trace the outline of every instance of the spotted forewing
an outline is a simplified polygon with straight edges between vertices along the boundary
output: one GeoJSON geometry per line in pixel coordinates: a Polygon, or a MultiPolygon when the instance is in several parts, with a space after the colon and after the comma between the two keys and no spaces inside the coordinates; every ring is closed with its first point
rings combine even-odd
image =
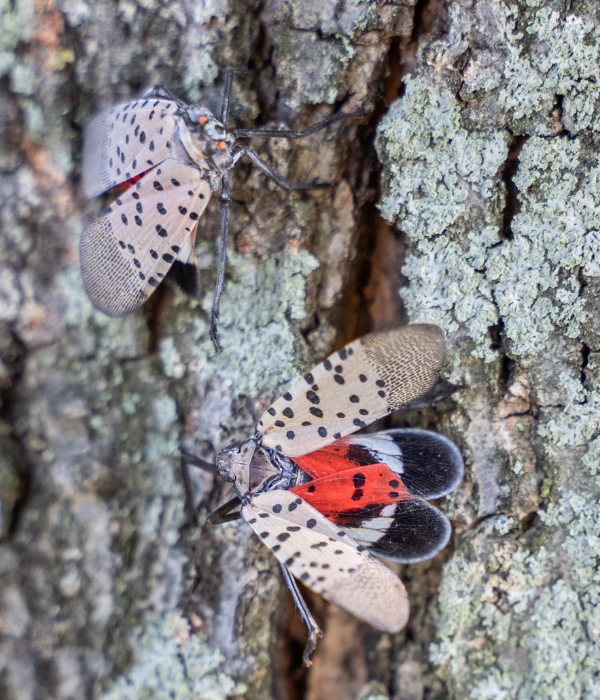
{"type": "Polygon", "coordinates": [[[312,452],[347,435],[404,406],[427,393],[435,383],[445,357],[446,347],[444,334],[439,327],[427,324],[416,324],[398,329],[371,334],[353,342],[334,353],[299,380],[261,416],[257,426],[257,433],[262,436],[262,444],[290,457],[295,457],[312,452]]]}
{"type": "Polygon", "coordinates": [[[174,115],[176,104],[170,101],[151,98],[115,106],[100,113],[91,120],[86,130],[82,161],[83,189],[88,198],[96,197],[111,188],[134,177],[159,164],[171,155],[171,142],[176,126],[174,115]]]}
{"type": "Polygon", "coordinates": [[[265,544],[296,578],[326,599],[339,605],[381,630],[395,633],[403,628],[408,618],[409,606],[405,587],[394,573],[316,510],[290,491],[273,491],[256,495],[242,510],[242,515],[265,544]]]}
{"type": "Polygon", "coordinates": [[[114,202],[87,226],[82,235],[80,246],[80,256],[84,286],[95,307],[110,316],[120,316],[129,313],[141,305],[160,283],[188,241],[194,239],[197,223],[211,196],[210,186],[198,169],[186,166],[173,159],[167,159],[120,195],[114,202]]]}

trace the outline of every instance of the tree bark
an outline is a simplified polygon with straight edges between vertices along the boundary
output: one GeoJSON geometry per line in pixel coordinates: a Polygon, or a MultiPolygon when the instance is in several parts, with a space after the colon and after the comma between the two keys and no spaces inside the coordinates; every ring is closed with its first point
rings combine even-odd
{"type": "Polygon", "coordinates": [[[311,698],[419,700],[425,698],[592,698],[600,695],[598,544],[600,469],[598,392],[598,129],[600,44],[596,3],[488,0],[412,2],[212,1],[15,2],[4,7],[0,56],[2,271],[0,278],[0,498],[3,532],[0,555],[0,696],[20,700],[88,698],[311,698]],[[450,336],[446,377],[465,387],[434,409],[396,415],[393,423],[432,426],[456,440],[466,456],[467,476],[458,492],[440,504],[456,526],[452,547],[430,563],[401,568],[413,606],[408,630],[396,636],[381,634],[314,595],[308,601],[326,633],[307,672],[300,665],[305,632],[283,587],[274,559],[242,523],[206,525],[207,514],[231,496],[231,488],[200,468],[182,468],[182,449],[212,461],[222,447],[251,436],[256,418],[292,379],[325,354],[363,332],[408,321],[438,322],[450,336]],[[252,166],[241,162],[232,175],[231,241],[220,328],[223,352],[215,356],[208,334],[220,214],[215,197],[199,228],[197,247],[203,290],[197,301],[164,284],[141,310],[123,319],[109,319],[92,309],[81,284],[77,249],[80,232],[104,202],[86,202],[78,186],[82,126],[93,113],[157,83],[218,113],[224,71],[230,67],[254,72],[236,79],[229,126],[307,126],[339,110],[365,115],[302,140],[253,143],[268,162],[291,181],[330,182],[327,189],[288,194],[280,191],[252,166]]]}

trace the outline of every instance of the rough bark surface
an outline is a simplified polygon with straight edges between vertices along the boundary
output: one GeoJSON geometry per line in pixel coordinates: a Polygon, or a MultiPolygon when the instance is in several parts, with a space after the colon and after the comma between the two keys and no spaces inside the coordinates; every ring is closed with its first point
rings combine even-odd
{"type": "Polygon", "coordinates": [[[16,0],[0,4],[0,206],[2,244],[0,248],[0,516],[0,696],[17,700],[89,698],[288,698],[385,700],[600,697],[600,586],[596,570],[600,553],[600,391],[598,387],[600,238],[599,104],[600,14],[595,2],[478,0],[441,2],[171,1],[16,0]],[[199,469],[181,469],[182,448],[210,461],[222,447],[251,434],[256,417],[295,375],[336,346],[367,330],[407,320],[438,322],[451,337],[447,378],[466,387],[445,405],[394,419],[434,427],[456,439],[466,455],[468,474],[460,490],[441,505],[456,525],[453,547],[430,563],[402,568],[413,608],[408,630],[396,636],[383,635],[314,596],[309,602],[326,632],[308,673],[299,665],[305,634],[269,554],[242,523],[206,526],[206,515],[230,496],[230,488],[199,469]],[[103,202],[86,202],[79,188],[80,129],[92,113],[156,83],[218,111],[224,70],[231,67],[255,71],[235,83],[230,125],[306,126],[339,110],[364,112],[362,123],[340,124],[303,141],[254,143],[265,160],[291,180],[331,182],[328,189],[286,195],[246,162],[234,170],[230,258],[221,322],[222,353],[214,356],[208,334],[219,215],[215,200],[201,223],[197,248],[204,291],[196,302],[165,286],[143,309],[122,320],[109,319],[94,311],[82,290],[77,251],[79,234],[103,202]],[[380,175],[373,143],[375,134],[383,187],[378,207],[397,235],[376,214],[380,175]]]}

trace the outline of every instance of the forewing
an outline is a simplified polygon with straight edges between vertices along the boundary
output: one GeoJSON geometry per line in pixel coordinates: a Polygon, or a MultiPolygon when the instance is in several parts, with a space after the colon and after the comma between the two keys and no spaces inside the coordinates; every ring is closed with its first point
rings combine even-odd
{"type": "Polygon", "coordinates": [[[349,436],[308,454],[293,458],[294,462],[315,479],[359,466],[369,465],[375,463],[384,463],[401,478],[407,489],[411,494],[427,500],[443,497],[453,491],[461,482],[464,472],[464,463],[458,447],[446,437],[440,434],[416,428],[402,428],[368,434],[349,436]]]}
{"type": "Polygon", "coordinates": [[[177,108],[176,102],[152,98],[143,98],[136,101],[115,106],[96,115],[87,126],[85,134],[82,161],[82,172],[84,192],[88,198],[93,198],[112,187],[148,170],[170,157],[172,140],[177,123],[174,115],[177,108]]]}
{"type": "Polygon", "coordinates": [[[202,179],[198,170],[170,159],[148,174],[122,194],[114,203],[91,222],[83,232],[80,245],[80,256],[84,286],[94,306],[108,315],[115,317],[126,315],[141,305],[160,283],[189,237],[194,233],[197,222],[212,195],[209,183],[202,179]]]}
{"type": "Polygon", "coordinates": [[[416,324],[394,330],[370,334],[351,343],[330,356],[298,381],[262,415],[257,426],[257,433],[263,434],[262,444],[291,457],[297,457],[316,450],[357,430],[426,394],[434,385],[444,360],[446,347],[443,331],[437,326],[426,324],[416,324]]]}
{"type": "Polygon", "coordinates": [[[395,574],[307,503],[289,491],[273,491],[254,496],[250,504],[243,507],[242,516],[281,562],[290,570],[293,575],[314,591],[380,629],[395,633],[404,627],[408,619],[409,605],[405,588],[395,574]]]}

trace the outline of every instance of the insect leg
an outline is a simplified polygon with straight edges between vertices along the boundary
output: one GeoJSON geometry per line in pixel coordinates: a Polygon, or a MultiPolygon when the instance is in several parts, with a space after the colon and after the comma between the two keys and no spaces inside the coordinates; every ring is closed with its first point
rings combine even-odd
{"type": "Polygon", "coordinates": [[[279,562],[280,568],[286,585],[292,596],[296,607],[299,611],[302,618],[308,629],[309,636],[303,654],[303,662],[306,667],[310,667],[312,663],[309,658],[316,646],[318,638],[324,635],[309,610],[305,602],[294,578],[285,565],[279,562]]]}
{"type": "Polygon", "coordinates": [[[365,116],[361,113],[350,113],[348,114],[342,113],[330,117],[315,124],[303,130],[288,130],[266,129],[235,129],[231,131],[236,138],[250,138],[254,137],[273,138],[282,138],[295,139],[309,136],[325,128],[334,122],[354,117],[360,117],[365,116]]]}
{"type": "Polygon", "coordinates": [[[208,516],[207,520],[209,523],[214,525],[232,521],[240,518],[240,513],[241,501],[240,497],[237,496],[232,499],[214,511],[208,516]]]}
{"type": "Polygon", "coordinates": [[[248,156],[252,162],[258,166],[273,182],[281,188],[287,191],[318,189],[328,187],[330,183],[289,183],[279,174],[274,170],[252,150],[245,147],[241,147],[239,152],[248,156]]]}
{"type": "Polygon", "coordinates": [[[216,285],[211,313],[210,336],[216,352],[221,350],[218,340],[218,330],[217,325],[220,314],[219,307],[224,285],[225,271],[227,260],[227,246],[229,227],[229,209],[231,200],[228,174],[225,170],[222,175],[222,189],[220,197],[221,213],[221,230],[219,260],[216,285]]]}
{"type": "Polygon", "coordinates": [[[252,75],[254,71],[238,70],[227,70],[225,76],[225,81],[221,114],[221,122],[225,127],[228,118],[230,99],[233,79],[234,75],[252,75]]]}

